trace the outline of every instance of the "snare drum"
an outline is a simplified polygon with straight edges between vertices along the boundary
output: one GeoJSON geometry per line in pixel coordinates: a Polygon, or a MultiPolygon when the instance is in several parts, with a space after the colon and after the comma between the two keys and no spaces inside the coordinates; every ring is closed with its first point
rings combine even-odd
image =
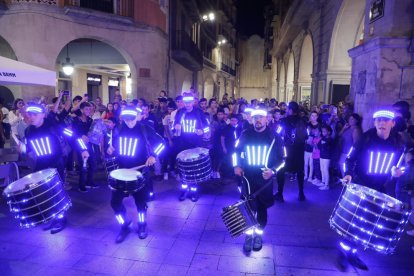
{"type": "Polygon", "coordinates": [[[145,180],[141,172],[135,170],[127,169],[117,169],[110,172],[109,177],[109,186],[112,190],[121,191],[126,193],[135,192],[141,190],[145,185],[145,180]]]}
{"type": "Polygon", "coordinates": [[[184,150],[177,155],[177,165],[180,173],[181,179],[182,184],[194,184],[203,182],[209,180],[211,176],[211,163],[209,154],[209,150],[204,148],[199,147],[192,149],[184,150]]]}
{"type": "Polygon", "coordinates": [[[56,169],[46,169],[28,175],[12,183],[5,189],[3,193],[5,196],[11,212],[20,222],[20,226],[28,228],[33,227],[39,224],[48,222],[67,209],[71,206],[71,202],[69,196],[63,188],[62,182],[56,169]]]}
{"type": "Polygon", "coordinates": [[[372,189],[356,184],[347,185],[334,209],[329,221],[331,226],[338,234],[363,246],[366,248],[370,248],[384,254],[392,254],[394,251],[406,225],[411,212],[405,209],[405,205],[400,201],[387,195],[372,189]]]}
{"type": "Polygon", "coordinates": [[[259,225],[252,210],[249,201],[240,201],[230,206],[223,208],[221,215],[223,221],[230,234],[234,238],[242,234],[246,231],[259,225]]]}

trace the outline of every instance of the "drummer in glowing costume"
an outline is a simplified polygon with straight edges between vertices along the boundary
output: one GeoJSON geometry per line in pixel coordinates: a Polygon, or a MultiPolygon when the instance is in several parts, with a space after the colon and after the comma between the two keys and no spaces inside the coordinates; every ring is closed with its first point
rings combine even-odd
{"type": "MultiPolygon", "coordinates": [[[[177,152],[202,146],[202,140],[203,134],[210,132],[209,124],[203,112],[198,108],[194,107],[194,96],[190,93],[183,93],[183,100],[185,107],[177,112],[174,123],[175,135],[178,136],[176,140],[177,144],[177,152]]],[[[186,184],[182,184],[181,187],[182,190],[179,199],[181,201],[185,200],[190,189],[191,200],[194,202],[198,200],[197,186],[193,185],[190,187],[186,184]]]]}
{"type": "MultiPolygon", "coordinates": [[[[396,166],[403,153],[404,149],[403,141],[398,133],[393,130],[395,124],[394,120],[395,116],[393,112],[389,110],[380,110],[373,114],[375,128],[373,128],[364,133],[362,138],[351,148],[346,160],[343,165],[345,173],[344,181],[350,183],[351,181],[358,184],[366,186],[377,191],[385,193],[385,185],[390,179],[392,166],[396,166]]],[[[341,268],[346,268],[348,262],[352,265],[361,269],[368,269],[363,261],[358,258],[355,243],[347,241],[340,241],[340,249],[343,254],[340,262],[341,268]]]]}
{"type": "Polygon", "coordinates": [[[268,183],[268,186],[261,191],[253,201],[253,208],[256,214],[259,225],[255,230],[251,229],[246,232],[246,237],[244,245],[244,251],[249,253],[252,249],[258,252],[262,247],[262,237],[263,231],[267,223],[267,209],[273,205],[273,193],[272,176],[276,174],[284,165],[284,158],[283,141],[279,135],[274,135],[271,129],[266,126],[267,122],[267,112],[264,110],[252,110],[253,128],[244,131],[236,142],[236,146],[235,153],[232,155],[234,171],[237,176],[245,176],[249,183],[243,183],[242,189],[242,193],[246,198],[268,183]]]}
{"type": "MultiPolygon", "coordinates": [[[[112,145],[107,150],[108,155],[116,154],[118,158],[119,168],[129,168],[146,164],[143,174],[145,183],[148,182],[149,173],[148,168],[156,163],[156,158],[164,149],[163,138],[155,133],[154,129],[146,125],[137,122],[137,117],[138,113],[136,109],[127,106],[121,113],[121,117],[124,122],[119,130],[118,137],[113,137],[112,145]]],[[[132,223],[126,216],[126,209],[122,202],[130,193],[133,197],[138,211],[138,235],[140,239],[145,239],[147,235],[146,227],[147,191],[146,185],[142,189],[132,192],[126,193],[125,191],[115,190],[112,193],[111,206],[115,213],[116,218],[122,228],[116,239],[117,244],[122,242],[126,237],[130,231],[129,225],[132,223]]]]}
{"type": "MultiPolygon", "coordinates": [[[[22,151],[33,152],[36,157],[35,167],[34,170],[35,172],[49,168],[56,168],[62,181],[64,181],[64,163],[61,144],[64,135],[67,139],[74,139],[75,135],[71,130],[61,127],[55,119],[53,119],[54,114],[52,111],[46,118],[44,107],[40,105],[31,105],[26,108],[30,123],[30,126],[25,131],[26,145],[21,144],[22,151]]],[[[60,213],[45,230],[51,230],[52,235],[64,229],[66,223],[66,219],[64,213],[60,213]]],[[[89,154],[85,146],[78,137],[75,144],[81,149],[83,158],[88,158],[89,154]]]]}

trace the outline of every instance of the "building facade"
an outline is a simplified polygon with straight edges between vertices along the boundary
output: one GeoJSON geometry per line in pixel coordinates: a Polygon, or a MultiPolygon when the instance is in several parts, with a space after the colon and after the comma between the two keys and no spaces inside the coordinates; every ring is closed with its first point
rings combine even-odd
{"type": "MultiPolygon", "coordinates": [[[[282,101],[307,101],[313,104],[326,103],[353,102],[357,112],[369,118],[378,106],[391,104],[398,100],[406,100],[413,104],[414,93],[411,88],[414,77],[412,37],[414,24],[409,18],[414,12],[414,8],[410,0],[393,1],[379,0],[348,0],[328,1],[278,0],[273,2],[272,20],[267,20],[267,27],[273,30],[269,35],[273,38],[273,43],[265,45],[265,51],[270,53],[268,66],[272,70],[271,92],[270,96],[282,101]]],[[[364,120],[365,128],[372,123],[368,120],[364,120]]]]}
{"type": "Polygon", "coordinates": [[[198,96],[209,98],[215,97],[220,98],[226,93],[232,96],[237,95],[237,76],[236,78],[237,34],[235,29],[236,19],[236,9],[232,0],[171,0],[170,5],[170,39],[171,56],[169,68],[169,91],[176,94],[193,89],[198,96]]]}

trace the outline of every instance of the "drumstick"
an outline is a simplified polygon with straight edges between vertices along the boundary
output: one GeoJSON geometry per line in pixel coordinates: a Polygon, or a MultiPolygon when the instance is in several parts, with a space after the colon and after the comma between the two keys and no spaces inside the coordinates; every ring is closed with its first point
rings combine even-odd
{"type": "Polygon", "coordinates": [[[112,129],[109,135],[109,146],[112,147],[113,147],[112,144],[112,129]]]}
{"type": "Polygon", "coordinates": [[[138,170],[146,166],[146,164],[144,164],[142,165],[130,168],[132,170],[138,170]]]}
{"type": "Polygon", "coordinates": [[[18,145],[21,143],[19,139],[18,139],[14,133],[11,133],[11,135],[13,139],[16,143],[18,145]]]}
{"type": "Polygon", "coordinates": [[[398,161],[397,165],[396,166],[398,169],[401,165],[401,163],[402,163],[405,156],[405,153],[403,153],[398,161]]]}

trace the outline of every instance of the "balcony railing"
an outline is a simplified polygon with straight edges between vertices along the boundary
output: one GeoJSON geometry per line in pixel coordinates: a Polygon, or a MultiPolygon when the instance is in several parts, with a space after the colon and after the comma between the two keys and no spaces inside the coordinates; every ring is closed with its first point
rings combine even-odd
{"type": "Polygon", "coordinates": [[[23,4],[28,3],[43,4],[53,6],[57,6],[58,4],[58,0],[8,0],[4,1],[0,1],[0,2],[4,2],[7,4],[23,4]]]}
{"type": "Polygon", "coordinates": [[[204,65],[211,67],[212,69],[216,69],[216,65],[209,59],[206,57],[204,57],[204,65]]]}
{"type": "Polygon", "coordinates": [[[231,75],[235,76],[236,74],[236,70],[227,65],[223,63],[221,65],[221,71],[223,71],[231,75]]]}
{"type": "Polygon", "coordinates": [[[108,13],[114,14],[127,17],[133,17],[134,7],[134,0],[102,0],[98,1],[94,0],[64,0],[64,6],[71,6],[89,9],[98,11],[108,13]]]}
{"type": "Polygon", "coordinates": [[[203,58],[202,54],[200,50],[192,40],[189,34],[182,30],[178,30],[174,32],[173,31],[171,40],[172,42],[172,48],[174,57],[186,64],[182,65],[188,66],[194,69],[201,69],[203,62],[203,58]]]}

